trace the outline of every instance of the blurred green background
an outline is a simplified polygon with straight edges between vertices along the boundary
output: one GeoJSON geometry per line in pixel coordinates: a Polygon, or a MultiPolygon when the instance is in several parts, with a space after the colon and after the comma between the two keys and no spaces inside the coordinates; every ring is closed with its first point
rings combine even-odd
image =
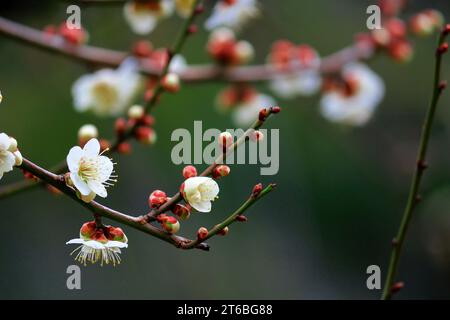
{"type": "MultiPolygon", "coordinates": [[[[362,128],[344,128],[326,121],[318,112],[318,98],[278,100],[284,113],[268,122],[268,128],[280,128],[280,170],[277,176],[259,176],[259,166],[233,166],[231,175],[220,183],[221,195],[210,214],[195,214],[182,225],[181,233],[192,237],[199,226],[212,226],[237,208],[256,182],[277,182],[279,189],[249,210],[249,223],[232,225],[229,236],[210,239],[212,251],[180,251],[163,242],[126,227],[130,247],[122,254],[123,262],[119,267],[91,265],[82,269],[82,290],[66,290],[66,267],[75,263],[69,254],[73,248],[65,245],[66,241],[77,236],[82,223],[91,219],[91,214],[71,200],[38,189],[1,201],[0,298],[11,299],[19,298],[36,299],[54,298],[217,299],[318,299],[378,298],[381,291],[366,289],[366,267],[373,264],[380,265],[384,281],[390,249],[390,241],[397,228],[406,198],[422,121],[430,95],[435,37],[415,40],[415,58],[410,64],[400,65],[382,55],[370,64],[386,81],[387,94],[371,122],[362,128]]],[[[95,123],[106,138],[112,136],[113,119],[101,119],[89,114],[79,114],[73,108],[70,90],[72,83],[89,69],[78,63],[25,45],[0,36],[0,87],[5,99],[0,106],[0,130],[17,138],[24,156],[47,168],[63,159],[75,143],[77,128],[86,123],[95,123]]],[[[424,202],[417,209],[401,261],[399,278],[407,284],[397,298],[450,298],[450,96],[447,92],[441,99],[429,151],[430,166],[423,183],[424,202]]],[[[212,83],[185,85],[178,95],[165,95],[155,111],[158,143],[149,149],[136,143],[131,156],[115,156],[120,181],[102,203],[135,215],[146,212],[148,194],[156,188],[175,193],[181,181],[182,166],[172,165],[170,134],[176,128],[193,129],[193,120],[203,120],[205,128],[233,128],[230,118],[219,115],[213,106],[215,95],[225,84],[212,83]]],[[[324,56],[350,44],[355,33],[365,29],[366,7],[376,1],[286,0],[262,0],[263,16],[249,24],[239,36],[254,43],[257,63],[263,63],[272,42],[281,38],[312,45],[324,56]]],[[[126,50],[138,39],[124,22],[121,6],[82,6],[82,23],[90,31],[90,44],[126,50]]],[[[1,4],[0,15],[37,28],[64,20],[67,2],[27,1],[1,4]]],[[[183,21],[175,16],[162,22],[149,38],[158,47],[169,45],[183,21]]],[[[209,60],[204,48],[208,34],[203,30],[189,40],[183,52],[189,63],[202,63],[209,60]]],[[[406,15],[428,7],[439,8],[449,19],[450,3],[443,1],[410,1],[406,15]]],[[[20,170],[1,179],[1,185],[21,179],[20,170]]],[[[450,59],[443,66],[444,77],[450,78],[450,59]]],[[[270,92],[265,84],[260,84],[260,90],[270,92]]]]}

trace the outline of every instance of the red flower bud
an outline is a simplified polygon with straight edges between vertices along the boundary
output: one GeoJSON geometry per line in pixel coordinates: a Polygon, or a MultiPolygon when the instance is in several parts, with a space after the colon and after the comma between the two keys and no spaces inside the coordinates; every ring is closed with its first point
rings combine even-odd
{"type": "Polygon", "coordinates": [[[115,129],[116,133],[118,136],[122,136],[125,132],[127,128],[127,124],[125,119],[123,118],[118,118],[115,122],[115,129]]]}
{"type": "Polygon", "coordinates": [[[66,41],[71,43],[75,45],[80,45],[86,42],[88,37],[87,32],[82,28],[76,29],[78,28],[70,29],[67,27],[66,23],[62,23],[59,29],[59,33],[66,41]]]}
{"type": "Polygon", "coordinates": [[[137,41],[133,46],[132,51],[135,56],[142,57],[150,57],[151,54],[153,50],[153,46],[152,46],[151,42],[144,40],[139,40],[141,41],[137,41]]]}
{"type": "Polygon", "coordinates": [[[172,93],[179,91],[180,87],[180,83],[179,76],[175,73],[169,73],[165,75],[162,80],[162,85],[165,90],[172,93]]]}
{"type": "Polygon", "coordinates": [[[281,112],[281,108],[278,106],[273,106],[275,107],[271,107],[270,110],[271,113],[276,114],[280,112],[281,112]]]}
{"type": "Polygon", "coordinates": [[[252,196],[254,197],[258,196],[261,192],[263,188],[262,184],[260,183],[259,183],[255,185],[252,191],[252,196]]]}
{"type": "Polygon", "coordinates": [[[123,142],[119,144],[117,148],[118,153],[123,154],[130,154],[131,152],[131,144],[127,142],[123,142]]]}
{"type": "Polygon", "coordinates": [[[193,24],[189,26],[188,29],[188,33],[191,34],[196,33],[198,31],[198,27],[194,24],[193,24]]]}
{"type": "Polygon", "coordinates": [[[182,220],[187,220],[190,216],[190,210],[189,208],[185,206],[180,204],[176,204],[172,209],[172,212],[176,215],[182,220]]]}
{"type": "Polygon", "coordinates": [[[400,41],[396,41],[389,46],[388,51],[391,57],[395,59],[396,61],[404,63],[404,62],[408,62],[412,59],[413,53],[413,49],[410,43],[404,40],[398,40],[400,41]]]}
{"type": "Polygon", "coordinates": [[[152,208],[156,208],[167,202],[168,198],[165,192],[164,192],[160,190],[154,190],[150,195],[148,201],[150,207],[152,208]]]}
{"type": "Polygon", "coordinates": [[[440,54],[443,54],[447,52],[448,51],[448,47],[449,47],[448,43],[443,43],[443,45],[442,43],[438,49],[438,53],[440,54]]]}
{"type": "Polygon", "coordinates": [[[183,167],[183,177],[187,179],[193,177],[197,176],[197,171],[195,167],[191,165],[190,165],[183,167]]]}
{"type": "Polygon", "coordinates": [[[396,283],[392,286],[390,291],[391,291],[392,294],[394,294],[400,291],[404,286],[404,282],[398,282],[396,283]]]}
{"type": "Polygon", "coordinates": [[[102,152],[106,150],[110,149],[111,145],[111,144],[108,140],[104,139],[100,139],[99,144],[100,142],[100,149],[102,152]]]}
{"type": "Polygon", "coordinates": [[[222,236],[226,236],[229,232],[229,229],[227,225],[226,227],[222,228],[217,234],[222,236]]]}
{"type": "Polygon", "coordinates": [[[249,219],[245,216],[243,215],[239,215],[236,217],[236,221],[241,222],[247,222],[248,220],[249,219]]]}
{"type": "Polygon", "coordinates": [[[145,127],[141,126],[143,127],[138,127],[135,131],[135,136],[138,141],[147,144],[154,144],[156,140],[156,136],[155,132],[152,128],[148,127],[145,127]]]}
{"type": "Polygon", "coordinates": [[[259,116],[260,117],[258,117],[260,121],[265,121],[268,115],[269,115],[269,111],[266,109],[262,109],[261,111],[260,109],[259,116]]]}
{"type": "Polygon", "coordinates": [[[202,227],[198,229],[197,234],[198,239],[203,240],[207,237],[209,232],[208,231],[205,227],[202,227]]]}
{"type": "Polygon", "coordinates": [[[216,178],[228,176],[230,172],[230,168],[226,165],[218,165],[213,171],[213,178],[216,178]]]}
{"type": "Polygon", "coordinates": [[[173,234],[178,232],[180,228],[180,224],[176,218],[165,214],[162,214],[157,217],[157,221],[161,224],[164,229],[165,230],[170,233],[173,234]]]}

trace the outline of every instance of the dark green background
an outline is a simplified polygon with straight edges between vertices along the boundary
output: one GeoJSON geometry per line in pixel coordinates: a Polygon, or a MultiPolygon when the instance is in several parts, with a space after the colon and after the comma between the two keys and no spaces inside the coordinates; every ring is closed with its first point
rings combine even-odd
{"type": "MultiPolygon", "coordinates": [[[[80,225],[90,219],[90,214],[73,201],[38,189],[0,202],[0,298],[131,298],[146,299],[179,298],[253,298],[276,299],[330,298],[379,298],[380,292],[366,289],[366,267],[373,264],[381,265],[384,280],[390,247],[390,240],[397,228],[406,198],[422,120],[430,95],[435,38],[415,39],[415,57],[411,64],[400,65],[381,55],[371,65],[386,81],[387,93],[373,120],[363,128],[344,128],[326,121],[318,114],[318,98],[278,101],[283,108],[282,114],[270,120],[269,127],[280,128],[280,171],[276,177],[260,177],[258,166],[233,166],[231,176],[221,182],[221,193],[210,214],[194,214],[190,220],[182,224],[182,234],[193,235],[199,226],[212,226],[240,205],[256,182],[278,182],[279,188],[249,211],[249,223],[232,225],[229,237],[211,239],[211,252],[177,250],[167,244],[125,226],[130,245],[123,255],[123,262],[119,267],[93,265],[82,269],[82,291],[66,290],[66,267],[74,262],[69,253],[74,248],[65,245],[66,241],[77,236],[80,225]]],[[[77,130],[83,123],[95,123],[106,138],[112,135],[113,120],[75,112],[70,93],[71,84],[89,69],[73,61],[0,37],[0,88],[4,96],[0,109],[0,130],[17,138],[24,156],[47,168],[65,157],[70,147],[75,144],[77,130]]],[[[445,93],[440,103],[429,151],[430,166],[423,183],[424,202],[416,212],[401,261],[399,278],[407,283],[399,298],[450,298],[450,95],[445,93]]],[[[115,156],[120,181],[102,203],[137,216],[147,210],[147,196],[154,188],[174,193],[182,180],[182,166],[172,165],[170,134],[176,128],[192,129],[194,120],[203,120],[205,128],[233,128],[230,118],[219,115],[213,106],[215,95],[224,85],[212,82],[199,85],[184,84],[180,94],[164,97],[156,110],[158,143],[150,149],[136,144],[132,156],[115,156]]],[[[250,40],[256,48],[256,63],[263,63],[273,40],[286,38],[298,43],[310,43],[324,56],[350,44],[355,33],[365,29],[365,8],[374,1],[291,0],[279,1],[263,1],[263,16],[243,30],[241,37],[250,40]]],[[[123,19],[120,5],[82,8],[82,22],[90,32],[90,44],[127,50],[136,39],[123,19]]],[[[20,4],[2,4],[1,15],[37,28],[65,19],[66,2],[28,2],[20,4]]],[[[174,17],[162,22],[150,38],[157,47],[170,45],[182,21],[174,17]]],[[[209,60],[204,50],[207,33],[202,31],[187,43],[184,53],[190,63],[201,63],[209,60]]],[[[443,1],[412,1],[407,14],[428,7],[437,7],[449,17],[449,2],[443,1]]],[[[4,176],[1,185],[20,179],[20,171],[4,176]]],[[[444,76],[450,77],[450,59],[443,66],[444,76]]],[[[261,90],[268,92],[267,85],[258,85],[261,90]]]]}

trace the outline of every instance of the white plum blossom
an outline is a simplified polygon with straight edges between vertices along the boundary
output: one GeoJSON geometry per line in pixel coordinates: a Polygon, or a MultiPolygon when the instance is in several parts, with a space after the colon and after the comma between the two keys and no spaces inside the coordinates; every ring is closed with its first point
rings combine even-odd
{"type": "Polygon", "coordinates": [[[70,173],[70,180],[73,185],[79,192],[82,196],[88,199],[92,198],[93,194],[97,195],[104,198],[108,195],[105,187],[112,186],[115,181],[116,176],[112,175],[114,164],[108,157],[102,155],[100,151],[100,142],[95,138],[88,141],[83,148],[76,146],[72,148],[67,156],[67,163],[70,173]]]}
{"type": "Polygon", "coordinates": [[[182,193],[185,200],[195,209],[200,212],[211,212],[211,201],[214,201],[218,195],[219,191],[219,187],[217,183],[212,178],[206,177],[191,177],[185,181],[182,187],[182,193]]]}
{"type": "Polygon", "coordinates": [[[17,141],[13,138],[9,137],[6,133],[0,133],[0,180],[5,173],[12,171],[14,166],[20,166],[22,163],[22,156],[20,152],[17,147],[17,141]]]}
{"type": "Polygon", "coordinates": [[[118,69],[103,69],[91,74],[83,75],[73,84],[72,93],[75,109],[81,112],[92,110],[95,114],[103,116],[115,116],[124,112],[139,89],[141,81],[137,68],[137,62],[131,58],[127,58],[118,69]]]}
{"type": "Polygon", "coordinates": [[[342,72],[342,77],[346,84],[347,89],[333,89],[325,92],[320,102],[321,112],[324,117],[331,121],[351,125],[360,126],[365,124],[371,117],[384,96],[385,92],[385,88],[383,80],[375,73],[364,64],[357,63],[353,63],[345,66],[342,72]]]}
{"type": "Polygon", "coordinates": [[[71,255],[80,250],[74,259],[85,265],[88,262],[95,263],[100,260],[101,266],[105,263],[107,264],[112,263],[113,265],[120,264],[121,260],[119,255],[122,248],[128,248],[128,240],[122,229],[109,226],[104,226],[102,230],[95,227],[95,222],[88,222],[83,225],[80,231],[80,237],[66,242],[66,244],[80,244],[76,249],[72,251],[71,255]]]}
{"type": "Polygon", "coordinates": [[[130,1],[125,3],[123,11],[125,19],[135,33],[142,35],[152,32],[160,19],[170,16],[173,12],[174,8],[174,0],[154,0],[146,2],[130,1]]]}
{"type": "Polygon", "coordinates": [[[259,15],[260,12],[258,6],[258,2],[255,0],[221,0],[214,7],[212,15],[206,20],[205,25],[205,29],[211,30],[223,26],[232,28],[236,30],[240,29],[247,21],[259,15]]]}
{"type": "Polygon", "coordinates": [[[266,108],[277,105],[275,101],[271,96],[265,94],[257,93],[247,101],[243,102],[235,107],[232,116],[233,120],[236,125],[243,127],[247,127],[253,123],[254,121],[258,119],[258,115],[260,110],[266,108]]]}

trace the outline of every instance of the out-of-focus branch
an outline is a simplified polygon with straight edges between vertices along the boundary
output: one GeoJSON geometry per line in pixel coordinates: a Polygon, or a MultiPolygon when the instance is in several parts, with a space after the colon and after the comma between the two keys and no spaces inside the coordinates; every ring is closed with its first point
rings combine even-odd
{"type": "MultiPolygon", "coordinates": [[[[126,58],[128,54],[124,52],[84,45],[80,46],[76,46],[65,42],[63,38],[56,35],[50,36],[41,31],[29,27],[0,17],[0,33],[13,39],[21,41],[41,49],[66,56],[79,61],[94,65],[116,67],[126,58]]],[[[185,82],[225,81],[232,82],[251,82],[266,81],[272,79],[281,73],[286,74],[302,72],[302,68],[288,69],[284,71],[280,71],[269,65],[259,65],[228,68],[223,68],[213,65],[191,65],[180,73],[180,78],[185,82]]],[[[330,73],[338,71],[345,64],[350,62],[369,58],[374,53],[371,49],[358,46],[351,46],[341,50],[322,59],[320,70],[323,73],[330,73]]],[[[141,59],[140,62],[140,70],[143,74],[155,76],[160,76],[163,70],[147,63],[141,59]]]]}
{"type": "Polygon", "coordinates": [[[417,204],[421,199],[419,192],[421,182],[424,171],[427,167],[426,160],[427,150],[431,131],[435,113],[439,98],[447,83],[441,81],[441,68],[442,56],[448,49],[448,44],[444,41],[450,30],[450,25],[447,25],[441,33],[439,38],[438,45],[436,52],[436,57],[431,101],[424,120],[419,146],[416,163],[416,167],[413,176],[410,187],[409,195],[400,225],[397,234],[392,242],[392,249],[387,277],[385,283],[382,296],[382,300],[390,299],[395,292],[399,289],[393,285],[403,245],[413,212],[417,204]]]}
{"type": "MultiPolygon", "coordinates": [[[[84,46],[74,46],[65,42],[61,37],[53,36],[51,38],[39,31],[23,26],[0,17],[0,24],[13,35],[22,34],[26,36],[21,39],[28,42],[32,39],[37,39],[37,43],[44,44],[50,41],[50,46],[45,48],[52,50],[60,48],[62,53],[80,58],[82,61],[86,57],[95,57],[98,59],[104,55],[107,57],[106,61],[120,61],[124,59],[126,55],[122,53],[115,53],[110,50],[96,48],[84,46]]],[[[169,57],[167,62],[162,71],[154,72],[158,77],[158,83],[151,98],[147,103],[145,109],[146,113],[150,113],[164,91],[161,84],[161,79],[168,73],[170,64],[174,56],[180,52],[189,34],[189,28],[194,22],[196,17],[199,13],[195,8],[203,1],[197,0],[193,3],[190,16],[187,18],[176,39],[172,47],[169,51],[169,57]]],[[[29,180],[19,182],[13,185],[7,186],[0,188],[0,199],[13,195],[22,191],[28,190],[40,185],[40,181],[29,180]]],[[[131,138],[139,123],[136,123],[124,134],[117,138],[110,148],[110,152],[116,152],[121,143],[131,138]]],[[[67,167],[65,161],[62,162],[56,166],[53,171],[60,173],[67,171],[67,167]]]]}

